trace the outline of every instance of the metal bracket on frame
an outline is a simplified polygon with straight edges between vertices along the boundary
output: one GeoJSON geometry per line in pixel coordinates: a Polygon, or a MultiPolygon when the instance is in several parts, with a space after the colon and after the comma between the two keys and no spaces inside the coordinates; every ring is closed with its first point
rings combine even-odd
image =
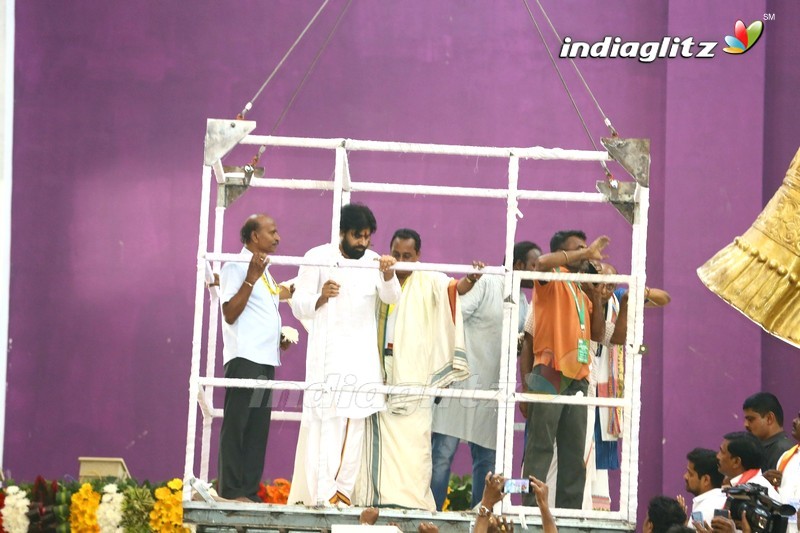
{"type": "Polygon", "coordinates": [[[247,165],[243,167],[237,166],[222,166],[225,173],[225,182],[218,184],[217,206],[227,208],[245,192],[249,187],[251,177],[263,178],[266,170],[262,167],[254,167],[247,165]]]}
{"type": "Polygon", "coordinates": [[[635,195],[637,184],[649,189],[650,147],[650,139],[625,139],[614,137],[611,138],[602,138],[601,141],[611,157],[616,161],[634,178],[635,182],[625,182],[617,181],[617,187],[612,186],[608,181],[598,181],[596,187],[628,222],[634,224],[635,195]]]}
{"type": "Polygon", "coordinates": [[[204,142],[204,164],[210,166],[219,160],[229,152],[243,139],[256,128],[256,121],[237,120],[207,119],[207,129],[204,142]]]}
{"type": "Polygon", "coordinates": [[[618,182],[618,186],[614,188],[605,180],[596,181],[596,189],[605,196],[609,202],[629,223],[633,224],[634,215],[636,183],[632,182],[618,182]]]}
{"type": "Polygon", "coordinates": [[[612,159],[618,162],[634,179],[638,184],[644,187],[649,187],[650,151],[650,139],[626,139],[615,137],[610,138],[601,138],[601,142],[608,152],[612,159]]]}

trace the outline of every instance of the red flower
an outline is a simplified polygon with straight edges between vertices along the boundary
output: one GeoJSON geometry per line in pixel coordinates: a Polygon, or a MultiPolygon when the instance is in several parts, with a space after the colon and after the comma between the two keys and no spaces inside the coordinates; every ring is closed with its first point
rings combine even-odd
{"type": "Polygon", "coordinates": [[[259,485],[259,489],[257,493],[257,494],[262,501],[266,503],[269,503],[268,498],[268,490],[265,484],[264,483],[260,483],[259,485]]]}
{"type": "MultiPolygon", "coordinates": [[[[4,506],[5,496],[5,491],[1,490],[0,491],[0,509],[1,511],[4,506]]],[[[3,523],[2,514],[0,514],[0,532],[4,532],[2,525],[3,523]]]]}

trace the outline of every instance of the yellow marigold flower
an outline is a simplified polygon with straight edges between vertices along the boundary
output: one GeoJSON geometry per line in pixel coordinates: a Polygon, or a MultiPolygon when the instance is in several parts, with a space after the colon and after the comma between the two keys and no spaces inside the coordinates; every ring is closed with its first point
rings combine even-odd
{"type": "Polygon", "coordinates": [[[84,483],[77,493],[73,494],[71,498],[70,513],[70,524],[71,530],[90,533],[95,532],[99,532],[99,527],[97,519],[97,510],[99,506],[101,498],[100,494],[94,491],[89,483],[84,483]]]}
{"type": "Polygon", "coordinates": [[[182,481],[181,479],[177,478],[176,478],[168,482],[167,486],[171,489],[175,491],[177,491],[181,490],[183,486],[182,481]]]}
{"type": "Polygon", "coordinates": [[[157,500],[165,500],[169,498],[171,496],[172,492],[166,487],[160,487],[155,490],[155,496],[157,500]]]}

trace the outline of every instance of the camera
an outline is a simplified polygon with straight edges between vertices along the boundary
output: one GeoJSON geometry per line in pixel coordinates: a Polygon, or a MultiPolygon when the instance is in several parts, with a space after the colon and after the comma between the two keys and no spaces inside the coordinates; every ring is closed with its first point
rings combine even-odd
{"type": "Polygon", "coordinates": [[[505,482],[503,492],[507,494],[525,494],[531,492],[531,486],[530,480],[526,479],[507,479],[505,482]]]}
{"type": "Polygon", "coordinates": [[[722,489],[728,496],[724,507],[730,511],[732,519],[740,521],[743,511],[753,533],[786,533],[788,518],[797,512],[791,505],[784,505],[768,496],[767,487],[755,484],[747,483],[722,489]]]}

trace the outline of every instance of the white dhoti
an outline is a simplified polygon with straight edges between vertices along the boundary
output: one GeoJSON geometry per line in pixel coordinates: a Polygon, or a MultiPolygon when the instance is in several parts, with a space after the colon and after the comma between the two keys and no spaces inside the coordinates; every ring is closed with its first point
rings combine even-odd
{"type": "MultiPolygon", "coordinates": [[[[332,388],[322,391],[307,391],[304,396],[300,433],[295,459],[295,468],[289,502],[316,505],[324,502],[349,504],[363,450],[364,418],[385,409],[385,395],[369,391],[383,382],[377,343],[377,328],[375,312],[378,301],[395,304],[400,296],[400,285],[395,276],[386,282],[378,271],[359,268],[300,267],[291,304],[294,315],[310,327],[306,363],[306,381],[310,383],[325,383],[332,388]],[[329,279],[335,280],[340,286],[338,295],[317,308],[322,286],[329,279]]],[[[337,247],[325,245],[309,250],[304,258],[314,263],[335,265],[344,259],[337,247]]],[[[368,249],[360,260],[372,264],[379,255],[368,249]]]]}
{"type": "MultiPolygon", "coordinates": [[[[386,306],[381,307],[379,321],[379,339],[384,351],[384,368],[386,384],[396,386],[414,386],[445,387],[470,375],[464,349],[463,320],[453,281],[441,273],[414,272],[405,282],[401,298],[393,312],[386,306]]],[[[430,485],[432,473],[431,436],[433,398],[429,396],[391,394],[387,401],[388,409],[374,414],[367,420],[362,464],[355,490],[353,504],[365,506],[388,506],[435,511],[436,507],[430,485]]]]}

